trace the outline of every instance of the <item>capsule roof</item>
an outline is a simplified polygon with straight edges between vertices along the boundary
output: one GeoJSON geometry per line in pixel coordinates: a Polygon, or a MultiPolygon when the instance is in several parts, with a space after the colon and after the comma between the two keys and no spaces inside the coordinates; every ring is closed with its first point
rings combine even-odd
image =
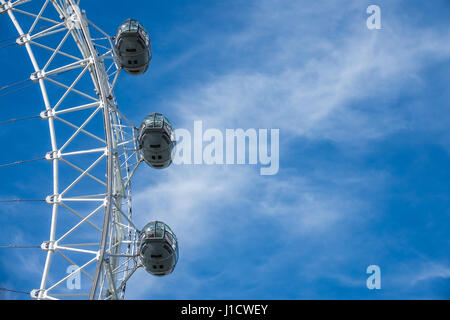
{"type": "Polygon", "coordinates": [[[150,114],[144,119],[143,124],[146,128],[163,128],[165,125],[171,132],[172,130],[172,125],[170,121],[163,114],[157,113],[153,113],[151,114],[150,114]]]}
{"type": "Polygon", "coordinates": [[[122,34],[127,33],[139,33],[142,37],[144,40],[146,46],[149,47],[150,43],[150,38],[146,30],[137,20],[133,19],[129,19],[125,21],[119,26],[116,36],[117,40],[122,34]]]}

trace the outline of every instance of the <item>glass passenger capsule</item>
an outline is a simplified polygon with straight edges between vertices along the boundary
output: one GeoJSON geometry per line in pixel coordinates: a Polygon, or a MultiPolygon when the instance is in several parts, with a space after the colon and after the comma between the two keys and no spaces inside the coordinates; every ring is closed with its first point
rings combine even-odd
{"type": "Polygon", "coordinates": [[[115,39],[115,44],[122,68],[129,74],[137,75],[142,74],[147,70],[152,57],[150,38],[148,34],[141,24],[137,21],[132,19],[128,19],[119,26],[115,39]]]}
{"type": "Polygon", "coordinates": [[[154,113],[147,116],[141,125],[137,139],[141,154],[147,164],[154,168],[158,168],[159,169],[164,168],[170,165],[172,161],[172,151],[174,147],[175,136],[171,124],[168,119],[161,114],[157,113],[154,113]]]}
{"type": "Polygon", "coordinates": [[[158,221],[152,221],[143,228],[139,243],[139,253],[141,261],[146,271],[154,275],[163,276],[172,273],[177,263],[179,254],[178,251],[178,244],[176,236],[170,228],[165,223],[158,221]]]}

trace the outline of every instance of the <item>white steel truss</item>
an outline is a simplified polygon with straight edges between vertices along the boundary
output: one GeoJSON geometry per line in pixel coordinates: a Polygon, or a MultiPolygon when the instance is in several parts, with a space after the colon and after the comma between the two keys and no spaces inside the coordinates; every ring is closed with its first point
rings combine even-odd
{"type": "Polygon", "coordinates": [[[90,22],[74,0],[41,0],[38,6],[26,7],[32,0],[0,1],[0,12],[8,15],[18,33],[17,44],[25,47],[34,69],[30,79],[39,84],[45,108],[41,113],[41,118],[47,120],[50,132],[51,148],[45,158],[53,163],[53,188],[46,200],[52,208],[52,213],[49,240],[43,242],[41,247],[46,253],[46,260],[39,289],[32,290],[32,297],[38,299],[82,298],[97,299],[124,299],[126,283],[139,266],[137,247],[139,232],[133,223],[131,199],[131,178],[141,161],[136,144],[136,128],[118,109],[114,93],[114,87],[120,73],[113,41],[106,33],[90,22]],[[69,288],[65,285],[76,275],[83,276],[82,288],[69,288]],[[32,21],[31,26],[25,30],[21,20],[26,17],[32,21]],[[76,266],[72,273],[67,273],[67,266],[76,266]],[[46,52],[48,56],[36,53],[37,49],[46,52]],[[82,82],[93,85],[90,91],[82,82]],[[76,119],[85,119],[81,124],[76,124],[76,119]],[[37,28],[41,23],[46,27],[37,28]],[[58,131],[59,125],[65,128],[58,131]],[[94,38],[90,33],[99,35],[94,38]],[[74,76],[68,81],[69,74],[74,76]],[[58,258],[60,262],[52,261],[58,258]]]}

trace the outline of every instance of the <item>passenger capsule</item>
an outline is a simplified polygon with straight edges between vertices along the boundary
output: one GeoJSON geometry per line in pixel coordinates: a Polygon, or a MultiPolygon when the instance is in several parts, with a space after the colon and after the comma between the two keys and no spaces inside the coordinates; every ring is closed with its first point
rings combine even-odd
{"type": "Polygon", "coordinates": [[[175,138],[173,133],[172,126],[166,117],[158,113],[154,113],[147,116],[141,125],[138,136],[138,142],[141,154],[147,164],[154,168],[158,168],[159,169],[164,168],[170,165],[172,161],[172,151],[174,147],[174,142],[175,138]]]}
{"type": "Polygon", "coordinates": [[[119,26],[115,39],[115,44],[118,54],[120,60],[121,66],[127,73],[135,75],[143,74],[147,70],[152,57],[150,38],[146,31],[138,21],[132,19],[128,19],[119,26]]]}
{"type": "Polygon", "coordinates": [[[176,236],[169,227],[165,223],[158,221],[152,221],[143,228],[139,244],[139,253],[141,261],[146,271],[154,275],[163,276],[172,273],[177,263],[179,254],[178,253],[178,245],[176,236]]]}

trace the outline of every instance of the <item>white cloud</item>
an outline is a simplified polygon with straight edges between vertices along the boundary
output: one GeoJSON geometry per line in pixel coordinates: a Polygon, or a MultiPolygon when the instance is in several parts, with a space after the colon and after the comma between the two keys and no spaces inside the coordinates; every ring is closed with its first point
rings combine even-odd
{"type": "MultiPolygon", "coordinates": [[[[389,106],[404,92],[421,85],[420,72],[429,64],[450,57],[450,42],[435,31],[403,27],[403,19],[385,24],[381,31],[368,31],[365,26],[364,9],[356,0],[344,7],[340,4],[328,5],[325,11],[319,3],[259,1],[251,13],[245,11],[245,28],[239,32],[220,38],[222,47],[201,47],[207,53],[219,53],[218,60],[227,58],[237,60],[235,67],[174,92],[168,103],[183,122],[177,126],[189,128],[194,120],[203,120],[205,127],[228,128],[280,128],[281,143],[287,145],[299,136],[314,140],[329,139],[342,143],[357,143],[380,138],[407,127],[409,109],[399,110],[389,106]]],[[[385,175],[377,173],[355,173],[343,178],[344,173],[322,170],[320,178],[332,182],[323,186],[316,182],[317,174],[290,172],[269,178],[262,178],[250,167],[173,166],[155,177],[151,186],[140,190],[134,200],[139,226],[154,218],[166,221],[178,235],[181,245],[181,257],[187,264],[182,271],[185,282],[190,284],[183,296],[198,289],[207,279],[193,276],[191,264],[211,242],[218,241],[217,236],[221,227],[239,222],[243,228],[257,219],[264,219],[286,230],[289,237],[307,236],[311,239],[321,239],[351,230],[352,225],[364,228],[364,223],[371,219],[371,202],[360,197],[358,191],[369,186],[374,192],[383,186],[385,175]]],[[[254,267],[264,276],[271,264],[289,253],[281,252],[270,256],[266,264],[254,267]]],[[[306,264],[313,277],[321,276],[323,269],[322,259],[306,264]]],[[[357,281],[351,277],[337,275],[338,280],[351,286],[357,285],[357,281]]],[[[159,293],[173,289],[173,283],[169,280],[155,290],[159,293]]],[[[135,297],[152,292],[142,285],[135,297]]],[[[352,256],[351,248],[361,250],[359,244],[348,244],[347,253],[352,256]]],[[[196,54],[181,57],[177,64],[197,55],[196,50],[188,50],[196,54]]],[[[144,283],[142,272],[132,283],[144,283]]],[[[149,180],[149,173],[141,176],[138,181],[149,180]]],[[[157,285],[152,279],[148,287],[157,285]]]]}
{"type": "Polygon", "coordinates": [[[421,255],[415,259],[413,258],[405,263],[400,263],[396,265],[388,266],[387,265],[389,272],[382,272],[382,278],[384,282],[389,283],[389,287],[387,289],[394,292],[407,292],[413,297],[420,299],[448,299],[448,286],[450,278],[450,269],[447,261],[433,261],[421,255]],[[441,288],[445,291],[441,292],[433,292],[424,294],[421,289],[428,286],[433,282],[438,282],[442,284],[441,288]]]}
{"type": "MultiPolygon", "coordinates": [[[[312,176],[284,178],[260,176],[256,167],[236,166],[174,166],[156,174],[152,171],[142,170],[138,182],[153,180],[154,184],[140,191],[134,198],[134,214],[137,225],[142,226],[150,220],[159,219],[168,223],[177,235],[180,245],[180,262],[174,274],[165,279],[156,279],[143,271],[135,275],[128,286],[132,298],[141,298],[146,299],[165,294],[173,298],[194,298],[205,288],[217,281],[218,274],[199,276],[197,271],[198,261],[204,259],[206,254],[214,256],[213,248],[220,247],[224,236],[233,243],[244,243],[256,235],[248,234],[254,222],[262,221],[281,231],[280,237],[289,241],[293,239],[306,239],[310,242],[320,242],[333,237],[337,234],[349,232],[354,225],[361,227],[372,217],[369,212],[360,213],[371,205],[357,199],[359,184],[369,182],[374,191],[384,183],[384,177],[362,175],[334,177],[330,181],[333,186],[316,184],[312,176]],[[183,290],[175,290],[176,285],[183,290]]],[[[271,269],[270,265],[279,261],[280,257],[288,261],[289,253],[282,251],[268,254],[263,265],[250,266],[252,275],[247,281],[255,281],[256,276],[267,276],[271,269]]],[[[222,271],[222,276],[233,281],[238,281],[239,273],[233,263],[222,271]]],[[[303,264],[302,269],[317,270],[310,273],[310,277],[316,277],[321,274],[317,265],[317,258],[303,264]]],[[[231,293],[223,292],[224,296],[231,293]]]]}
{"type": "Polygon", "coordinates": [[[329,7],[322,9],[315,5],[307,6],[303,3],[263,1],[248,19],[246,29],[223,40],[222,52],[229,52],[233,58],[241,60],[236,67],[215,76],[196,86],[181,89],[172,100],[172,105],[188,124],[195,120],[201,120],[213,127],[280,127],[284,133],[296,136],[306,136],[311,139],[362,140],[382,137],[408,126],[404,115],[410,110],[396,110],[389,106],[405,91],[409,91],[420,85],[420,71],[428,64],[448,58],[450,54],[450,46],[436,30],[420,30],[411,26],[405,28],[403,20],[393,21],[381,30],[370,31],[365,28],[365,20],[358,15],[360,8],[353,1],[349,7],[329,7]],[[254,46],[249,55],[249,46],[254,46]],[[254,66],[255,59],[260,64],[254,66]],[[252,68],[246,67],[247,62],[252,68]]]}
{"type": "MultiPolygon", "coordinates": [[[[211,235],[213,228],[209,227],[213,219],[217,219],[221,209],[234,199],[239,199],[239,192],[242,187],[248,185],[245,181],[245,176],[241,175],[235,171],[217,167],[173,166],[163,172],[155,183],[139,192],[134,198],[135,217],[137,225],[142,226],[149,221],[159,219],[168,223],[181,240],[183,248],[187,248],[200,244],[211,235]]],[[[141,175],[151,176],[150,171],[141,175]]]]}
{"type": "Polygon", "coordinates": [[[413,277],[412,282],[414,284],[418,284],[418,282],[423,281],[440,278],[441,279],[450,279],[450,268],[446,265],[437,265],[432,263],[431,265],[427,265],[416,277],[413,277]]]}

